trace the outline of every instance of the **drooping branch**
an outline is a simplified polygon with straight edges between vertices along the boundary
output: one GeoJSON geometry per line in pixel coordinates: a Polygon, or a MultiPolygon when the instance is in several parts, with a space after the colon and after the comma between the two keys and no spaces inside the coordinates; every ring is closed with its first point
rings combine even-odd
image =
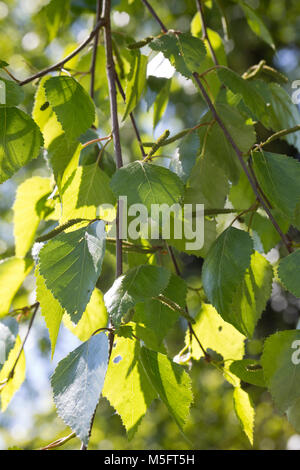
{"type": "Polygon", "coordinates": [[[72,52],[60,61],[42,70],[22,81],[17,80],[14,76],[14,80],[21,86],[28,84],[36,79],[40,78],[53,71],[60,70],[63,66],[80,52],[91,42],[105,22],[102,17],[96,24],[94,28],[88,37],[72,52]]]}

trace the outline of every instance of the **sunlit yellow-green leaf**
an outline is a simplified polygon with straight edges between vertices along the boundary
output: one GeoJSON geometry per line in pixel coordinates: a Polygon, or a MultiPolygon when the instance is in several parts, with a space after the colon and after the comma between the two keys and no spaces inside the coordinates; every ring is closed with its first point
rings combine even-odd
{"type": "Polygon", "coordinates": [[[233,397],[235,411],[238,418],[241,424],[242,428],[249,440],[252,446],[253,444],[254,424],[255,416],[255,412],[252,401],[248,393],[239,387],[235,387],[233,397]]]}
{"type": "Polygon", "coordinates": [[[120,416],[130,438],[132,438],[136,431],[139,424],[153,400],[157,396],[140,361],[140,346],[138,341],[122,337],[118,337],[116,341],[116,345],[113,349],[107,372],[103,389],[103,396],[107,398],[120,416]]]}
{"type": "Polygon", "coordinates": [[[50,193],[51,189],[51,179],[35,176],[24,181],[18,188],[14,208],[14,230],[16,250],[16,256],[20,257],[24,257],[33,244],[35,234],[42,216],[41,211],[43,207],[39,207],[39,203],[43,197],[50,193]]]}
{"type": "MultiPolygon", "coordinates": [[[[226,379],[236,386],[239,385],[239,379],[229,371],[229,367],[232,361],[242,359],[244,354],[244,343],[246,338],[230,324],[224,321],[214,308],[208,304],[203,304],[196,318],[196,323],[192,326],[197,336],[205,350],[213,350],[222,356],[224,360],[224,374],[226,379]]],[[[192,357],[198,361],[204,354],[194,336],[192,336],[191,349],[192,347],[192,357]]],[[[189,335],[187,335],[186,340],[189,344],[189,335]]]]}
{"type": "Polygon", "coordinates": [[[8,313],[13,299],[15,295],[21,286],[26,277],[32,269],[33,265],[31,260],[12,257],[1,261],[0,264],[0,300],[1,298],[0,307],[0,318],[4,316],[8,313]]]}
{"type": "Polygon", "coordinates": [[[65,314],[63,317],[63,322],[66,327],[83,342],[88,340],[93,333],[97,330],[101,328],[106,328],[108,321],[108,317],[105,305],[103,299],[103,295],[99,289],[95,288],[86,309],[77,325],[72,322],[69,315],[65,314]]]}
{"type": "MultiPolygon", "coordinates": [[[[22,351],[15,368],[13,376],[3,387],[0,385],[0,392],[1,410],[5,411],[10,402],[14,395],[18,390],[21,386],[25,379],[26,366],[25,357],[24,351],[22,351]]],[[[5,381],[8,377],[14,365],[20,350],[22,342],[18,335],[16,341],[14,348],[10,351],[9,356],[7,360],[3,366],[0,372],[0,383],[5,381]]]]}
{"type": "Polygon", "coordinates": [[[64,311],[59,302],[55,298],[50,290],[46,286],[45,282],[43,278],[36,269],[36,283],[37,289],[36,293],[37,299],[40,304],[41,312],[45,320],[49,333],[51,344],[51,356],[53,357],[55,349],[60,326],[64,311]]]}

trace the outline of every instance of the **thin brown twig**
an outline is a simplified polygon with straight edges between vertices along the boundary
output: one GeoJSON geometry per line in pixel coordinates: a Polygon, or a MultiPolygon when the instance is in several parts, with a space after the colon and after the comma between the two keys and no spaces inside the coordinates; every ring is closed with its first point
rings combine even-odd
{"type": "Polygon", "coordinates": [[[265,141],[260,143],[260,144],[256,147],[261,148],[269,144],[275,140],[279,139],[287,135],[300,131],[300,125],[297,125],[291,128],[285,129],[284,129],[273,134],[265,141]]]}
{"type": "MultiPolygon", "coordinates": [[[[136,137],[141,151],[142,157],[143,158],[147,157],[146,156],[146,152],[145,152],[143,143],[139,132],[133,112],[130,112],[129,114],[136,137]]],[[[123,88],[119,78],[117,74],[116,75],[116,82],[120,93],[124,102],[126,102],[126,96],[123,88]]]]}
{"type": "Polygon", "coordinates": [[[142,0],[142,1],[146,7],[147,7],[151,14],[155,19],[160,26],[162,31],[165,33],[169,32],[168,31],[168,30],[162,21],[158,16],[151,5],[149,3],[147,0],[142,0]]]}
{"type": "MultiPolygon", "coordinates": [[[[111,22],[110,18],[111,8],[111,0],[104,0],[103,8],[104,12],[103,15],[105,19],[104,33],[106,56],[106,64],[110,102],[110,108],[112,124],[112,131],[117,168],[119,169],[123,166],[122,153],[120,141],[120,134],[119,129],[118,114],[116,92],[116,81],[115,79],[116,75],[113,58],[112,40],[111,31],[111,22]]],[[[116,223],[117,224],[116,245],[116,277],[119,277],[122,273],[122,241],[120,237],[120,207],[118,203],[116,223]]]]}
{"type": "MultiPolygon", "coordinates": [[[[198,344],[204,355],[206,361],[208,362],[212,361],[210,356],[206,351],[196,334],[192,326],[191,321],[188,321],[188,325],[190,333],[190,335],[194,336],[198,344]]],[[[170,246],[166,243],[170,257],[172,261],[176,274],[180,277],[181,277],[181,273],[173,250],[171,246],[170,246]]],[[[187,306],[185,308],[188,317],[190,317],[189,311],[187,306]]]]}
{"type": "Polygon", "coordinates": [[[17,83],[22,86],[31,82],[38,78],[39,78],[53,71],[58,70],[66,63],[74,57],[86,47],[93,39],[101,27],[106,23],[102,17],[96,24],[94,28],[88,37],[72,52],[60,61],[40,71],[24,80],[20,81],[14,78],[17,83]]]}
{"type": "Polygon", "coordinates": [[[13,366],[7,378],[7,382],[11,379],[13,378],[15,370],[21,355],[24,349],[25,344],[28,338],[30,332],[39,307],[39,303],[36,303],[35,306],[28,328],[27,332],[25,336],[20,349],[13,366]]]}
{"type": "Polygon", "coordinates": [[[82,145],[82,148],[86,148],[88,146],[96,143],[99,142],[106,140],[111,140],[112,136],[110,135],[108,136],[106,136],[101,138],[97,138],[87,142],[86,143],[82,145]]]}
{"type": "MultiPolygon", "coordinates": [[[[97,52],[98,48],[99,32],[99,28],[96,32],[94,39],[92,55],[92,59],[90,71],[91,75],[90,82],[90,95],[92,99],[94,99],[95,77],[96,68],[97,52]]],[[[101,17],[102,5],[102,0],[97,0],[97,7],[95,23],[96,24],[98,23],[101,17]]]]}
{"type": "MultiPolygon", "coordinates": [[[[183,129],[183,130],[173,136],[169,138],[164,140],[160,145],[162,147],[170,144],[184,137],[188,134],[189,134],[198,129],[212,124],[213,121],[209,121],[211,122],[206,122],[200,123],[190,128],[183,129]]],[[[154,144],[155,146],[155,142],[145,142],[143,143],[144,147],[153,147],[154,144]]]]}
{"type": "Polygon", "coordinates": [[[77,437],[75,432],[70,434],[69,435],[56,440],[46,446],[39,449],[37,450],[51,450],[60,447],[70,440],[76,437],[77,437]]]}
{"type": "Polygon", "coordinates": [[[193,335],[199,346],[201,350],[204,355],[204,358],[206,362],[210,363],[212,359],[211,358],[211,357],[207,352],[200,341],[196,333],[193,328],[191,323],[189,321],[188,327],[189,325],[189,330],[191,334],[192,335],[193,335]]]}
{"type": "Polygon", "coordinates": [[[204,15],[203,6],[201,2],[201,0],[196,0],[196,3],[200,17],[201,24],[202,28],[202,39],[207,41],[208,46],[213,60],[215,64],[215,65],[219,65],[218,59],[217,58],[213,47],[212,46],[207,30],[206,24],[204,19],[204,15]]]}
{"type": "Polygon", "coordinates": [[[241,217],[246,214],[250,212],[256,212],[257,209],[259,205],[259,203],[256,199],[256,202],[249,207],[250,208],[245,209],[238,213],[232,221],[231,220],[230,226],[231,226],[241,217]]]}
{"type": "Polygon", "coordinates": [[[252,166],[252,162],[251,157],[248,161],[248,163],[249,171],[254,181],[258,191],[259,191],[261,195],[264,199],[267,205],[270,209],[272,209],[272,205],[267,197],[260,186],[254,171],[252,166]]]}

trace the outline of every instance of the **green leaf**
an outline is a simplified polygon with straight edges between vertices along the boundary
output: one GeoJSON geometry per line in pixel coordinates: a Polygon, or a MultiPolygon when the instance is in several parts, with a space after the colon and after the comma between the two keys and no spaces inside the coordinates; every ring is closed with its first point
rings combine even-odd
{"type": "Polygon", "coordinates": [[[39,270],[45,281],[47,287],[75,322],[78,323],[88,303],[101,272],[105,248],[105,226],[103,221],[96,221],[85,227],[66,233],[61,233],[56,237],[48,242],[39,253],[39,270]]]}
{"type": "Polygon", "coordinates": [[[300,255],[300,249],[299,249],[290,254],[286,257],[280,260],[278,268],[278,275],[280,280],[286,289],[290,291],[290,292],[297,297],[300,297],[299,269],[300,255]]]}
{"type": "Polygon", "coordinates": [[[77,325],[73,323],[69,315],[64,310],[47,287],[43,278],[36,269],[36,291],[37,299],[40,304],[41,312],[44,317],[49,334],[51,345],[51,358],[54,355],[57,339],[60,328],[61,322],[63,320],[64,325],[75,335],[82,341],[87,341],[96,330],[107,326],[107,314],[103,299],[102,293],[96,288],[93,292],[85,311],[77,325]]]}
{"type": "Polygon", "coordinates": [[[242,211],[243,209],[247,209],[251,207],[255,203],[256,197],[247,177],[245,173],[241,172],[238,183],[232,186],[229,193],[229,198],[231,202],[235,209],[242,211]]]}
{"type": "Polygon", "coordinates": [[[281,411],[286,411],[300,396],[300,369],[299,356],[300,334],[300,330],[291,330],[287,331],[281,331],[268,337],[265,343],[261,361],[264,371],[264,375],[269,389],[276,405],[281,411]]]}
{"type": "Polygon", "coordinates": [[[242,77],[232,70],[224,67],[217,70],[218,75],[222,83],[223,83],[235,94],[241,95],[243,99],[245,104],[251,111],[258,120],[262,119],[266,115],[268,114],[268,110],[265,101],[256,89],[252,82],[244,79],[242,77]]]}
{"type": "Polygon", "coordinates": [[[191,72],[198,72],[206,55],[206,49],[203,41],[199,38],[195,37],[188,33],[181,33],[177,35],[178,43],[184,60],[187,67],[191,72]]]}
{"type": "Polygon", "coordinates": [[[196,132],[192,132],[185,136],[182,140],[176,151],[175,157],[171,161],[170,165],[170,169],[176,173],[182,180],[185,184],[188,179],[195,164],[198,153],[199,153],[200,143],[199,137],[196,132]]]}
{"type": "Polygon", "coordinates": [[[107,372],[103,389],[103,396],[107,398],[116,411],[120,416],[128,434],[129,440],[133,437],[142,419],[153,400],[157,395],[143,367],[140,357],[140,345],[138,341],[117,336],[116,345],[113,349],[107,372]]]}
{"type": "Polygon", "coordinates": [[[22,259],[13,257],[2,260],[0,263],[0,296],[1,300],[0,307],[0,318],[8,314],[12,301],[22,284],[25,279],[31,270],[33,266],[32,261],[27,259],[22,259]]]}
{"type": "Polygon", "coordinates": [[[13,106],[17,106],[23,101],[24,97],[24,92],[22,88],[17,84],[11,80],[3,79],[5,78],[0,77],[0,93],[1,91],[0,107],[6,106],[8,107],[13,106]]]}
{"type": "Polygon", "coordinates": [[[66,138],[65,134],[62,134],[53,139],[49,145],[47,153],[47,158],[53,171],[54,177],[60,193],[62,195],[69,186],[73,174],[76,170],[79,164],[79,159],[82,149],[82,145],[78,142],[71,142],[66,138]]]}
{"type": "Polygon", "coordinates": [[[289,421],[297,432],[299,432],[300,428],[300,398],[298,398],[287,410],[286,412],[288,421],[289,421]]]}
{"type": "Polygon", "coordinates": [[[52,359],[55,351],[55,349],[58,335],[64,311],[59,303],[47,287],[44,278],[39,274],[38,269],[36,269],[36,297],[40,304],[41,312],[45,320],[46,325],[48,330],[51,344],[51,357],[52,359]]]}
{"type": "Polygon", "coordinates": [[[124,166],[116,172],[111,180],[111,187],[116,196],[127,196],[127,200],[128,206],[139,203],[144,204],[150,212],[152,204],[168,204],[169,206],[179,202],[183,194],[183,184],[179,177],[169,170],[163,167],[149,163],[145,163],[137,161],[124,166]]]}
{"type": "Polygon", "coordinates": [[[86,309],[77,325],[72,322],[68,314],[64,314],[63,321],[64,325],[76,336],[82,341],[87,341],[94,332],[99,329],[107,327],[108,321],[108,317],[102,294],[99,289],[95,288],[86,309]]]}
{"type": "Polygon", "coordinates": [[[8,179],[22,167],[32,160],[38,157],[40,149],[43,144],[43,139],[40,130],[31,117],[19,109],[14,107],[4,107],[0,109],[0,183],[8,179]]]}
{"type": "MultiPolygon", "coordinates": [[[[270,220],[266,213],[261,211],[246,215],[245,218],[246,223],[250,223],[251,216],[252,216],[251,225],[251,230],[252,236],[254,240],[254,246],[257,251],[267,253],[281,240],[280,236],[270,220]]],[[[275,219],[284,234],[288,231],[290,225],[288,221],[277,209],[273,209],[272,212],[275,219]]]]}
{"type": "Polygon", "coordinates": [[[220,314],[226,318],[226,313],[230,310],[233,296],[243,279],[246,270],[250,264],[250,259],[253,249],[252,241],[248,233],[229,226],[217,239],[210,249],[208,254],[204,262],[202,272],[202,281],[205,292],[209,300],[215,307],[220,314]]]}
{"type": "Polygon", "coordinates": [[[156,391],[159,397],[167,407],[172,416],[181,430],[184,428],[188,417],[191,404],[193,400],[193,396],[191,388],[191,380],[189,376],[182,367],[174,363],[165,355],[142,347],[141,352],[141,358],[143,366],[150,381],[153,387],[156,391]]]}
{"type": "Polygon", "coordinates": [[[284,155],[261,151],[253,153],[253,167],[259,183],[263,191],[271,203],[273,205],[280,210],[283,216],[287,217],[291,220],[294,219],[296,206],[300,199],[300,188],[299,184],[300,174],[300,164],[294,159],[284,155]]]}
{"type": "MultiPolygon", "coordinates": [[[[187,232],[188,230],[190,238],[188,240],[184,234],[184,226],[182,229],[183,237],[180,239],[174,237],[174,230],[172,233],[173,226],[171,221],[171,230],[170,239],[168,240],[168,244],[174,247],[178,250],[185,253],[199,257],[205,258],[208,254],[209,250],[216,239],[217,235],[216,226],[216,220],[209,220],[205,218],[204,221],[204,246],[200,249],[187,249],[187,243],[194,242],[196,238],[195,234],[192,234],[188,226],[187,232]]],[[[190,200],[185,203],[191,203],[190,200]]],[[[182,217],[182,222],[184,219],[182,217]]]]}
{"type": "Polygon", "coordinates": [[[13,209],[14,211],[14,232],[16,248],[16,257],[24,257],[33,244],[37,228],[41,219],[41,215],[38,209],[38,204],[41,199],[49,194],[50,194],[52,185],[50,179],[37,176],[26,179],[18,188],[16,198],[13,209]]]}
{"type": "Polygon", "coordinates": [[[252,400],[248,393],[240,387],[235,387],[233,396],[234,406],[235,411],[243,430],[250,441],[251,445],[253,445],[254,424],[255,418],[255,412],[252,400]]]}
{"type": "Polygon", "coordinates": [[[128,116],[135,108],[139,102],[146,82],[146,74],[147,64],[148,58],[136,51],[132,53],[132,60],[130,72],[127,79],[126,88],[126,107],[123,119],[124,121],[128,116]]]}
{"type": "Polygon", "coordinates": [[[252,359],[243,359],[232,362],[230,366],[230,371],[238,377],[244,382],[261,387],[266,387],[265,379],[264,378],[263,369],[259,361],[252,359]]]}
{"type": "Polygon", "coordinates": [[[171,32],[169,32],[150,42],[149,45],[150,48],[155,51],[162,52],[164,56],[168,59],[178,72],[182,74],[185,78],[190,78],[192,74],[188,68],[182,56],[181,50],[179,45],[178,40],[175,34],[171,32]]]}
{"type": "MultiPolygon", "coordinates": [[[[15,368],[13,376],[4,386],[0,391],[1,409],[3,413],[5,411],[16,392],[18,391],[25,379],[26,365],[25,356],[24,351],[22,351],[15,368]]],[[[19,336],[17,336],[15,344],[13,348],[10,352],[7,360],[3,366],[0,372],[0,383],[8,379],[10,373],[13,367],[21,349],[22,342],[19,336]]]]}
{"type": "Polygon", "coordinates": [[[125,274],[116,279],[113,285],[105,294],[104,299],[107,310],[112,319],[115,326],[120,325],[122,318],[135,304],[157,296],[166,288],[170,277],[170,273],[165,268],[151,265],[141,265],[130,270],[125,274]]]}
{"type": "Polygon", "coordinates": [[[10,352],[13,348],[15,344],[19,328],[17,321],[13,318],[5,318],[0,323],[0,371],[2,366],[6,361],[10,352]]]}
{"type": "Polygon", "coordinates": [[[6,61],[0,60],[0,68],[3,68],[9,66],[9,65],[6,61]]]}
{"type": "MultiPolygon", "coordinates": [[[[226,65],[227,63],[227,58],[222,38],[217,32],[209,28],[206,28],[208,37],[211,43],[217,57],[219,64],[226,65]]],[[[199,12],[196,12],[191,22],[191,32],[193,36],[202,37],[203,33],[201,20],[199,12]]],[[[207,50],[207,58],[211,59],[211,52],[208,46],[207,38],[203,40],[207,50]]]]}
{"type": "MultiPolygon", "coordinates": [[[[219,34],[215,31],[207,27],[207,34],[216,56],[219,64],[227,66],[227,56],[225,50],[223,41],[219,34]]],[[[212,96],[216,99],[221,86],[221,83],[216,73],[210,73],[205,75],[205,80],[210,91],[212,96]]],[[[207,70],[215,66],[214,60],[211,53],[209,45],[207,39],[204,39],[203,41],[207,50],[207,54],[201,65],[200,69],[198,69],[198,73],[201,74],[207,70]]],[[[191,23],[191,32],[193,35],[202,38],[202,26],[199,12],[197,12],[194,17],[191,23]]]]}
{"type": "Polygon", "coordinates": [[[87,92],[84,89],[76,80],[68,76],[62,76],[58,77],[53,77],[45,81],[44,85],[46,96],[62,127],[69,139],[74,140],[91,127],[95,119],[95,108],[93,103],[87,92]]]}
{"type": "MultiPolygon", "coordinates": [[[[155,346],[161,346],[162,341],[178,318],[179,314],[164,304],[157,300],[148,300],[143,303],[136,304],[134,319],[138,324],[142,324],[146,329],[147,333],[147,340],[146,344],[151,348],[155,349],[155,346]]],[[[166,288],[161,293],[184,309],[186,302],[187,287],[184,280],[173,274],[172,273],[169,282],[166,288]]]]}
{"type": "MultiPolygon", "coordinates": [[[[200,140],[204,145],[204,155],[210,162],[214,162],[216,166],[220,168],[231,181],[233,185],[238,182],[241,171],[241,166],[231,145],[227,140],[219,124],[216,123],[208,128],[204,127],[199,130],[200,140]]],[[[227,129],[241,151],[246,153],[254,144],[256,140],[256,136],[253,126],[245,122],[245,120],[237,110],[226,104],[221,103],[216,105],[217,112],[225,124],[227,129]]],[[[213,118],[210,111],[202,118],[202,122],[211,122],[213,118]]],[[[211,191],[214,191],[214,186],[211,185],[211,191]]]]}
{"type": "Polygon", "coordinates": [[[184,203],[200,204],[201,203],[205,205],[205,209],[214,208],[224,208],[226,197],[229,191],[229,181],[223,169],[219,166],[218,162],[215,158],[211,158],[212,153],[209,150],[199,157],[191,171],[191,174],[188,180],[184,198],[184,203]],[[215,181],[212,187],[211,181],[215,181]]]}
{"type": "Polygon", "coordinates": [[[163,87],[157,96],[154,103],[153,120],[153,128],[154,130],[158,123],[161,119],[167,107],[169,100],[171,84],[171,79],[168,79],[163,87]]]}
{"type": "Polygon", "coordinates": [[[104,171],[99,168],[98,163],[94,163],[89,165],[79,166],[70,178],[70,184],[68,184],[62,196],[62,216],[61,223],[74,218],[85,218],[92,219],[96,217],[97,207],[103,204],[115,205],[115,198],[110,188],[110,182],[109,178],[104,171]]]}
{"type": "Polygon", "coordinates": [[[271,295],[272,287],[273,272],[272,267],[265,257],[255,251],[251,257],[251,261],[250,265],[247,269],[243,280],[234,295],[231,308],[225,313],[220,312],[225,320],[231,323],[242,333],[249,337],[253,336],[255,327],[265,307],[267,302],[271,295]]]}
{"type": "Polygon", "coordinates": [[[206,55],[206,50],[203,41],[195,37],[188,33],[177,33],[169,32],[152,41],[149,44],[151,49],[162,52],[166,58],[170,60],[171,64],[175,67],[177,71],[187,78],[191,78],[193,72],[198,72],[206,55]]]}
{"type": "Polygon", "coordinates": [[[239,1],[240,4],[242,8],[247,19],[247,21],[250,27],[255,34],[262,39],[274,49],[275,49],[275,45],[271,35],[269,31],[262,20],[254,10],[247,4],[243,2],[239,1]]]}
{"type": "Polygon", "coordinates": [[[91,424],[94,413],[99,400],[103,385],[107,368],[108,358],[108,341],[107,337],[103,332],[94,336],[74,350],[65,358],[59,362],[51,379],[51,384],[53,391],[54,400],[58,413],[63,420],[76,434],[87,447],[88,444],[91,424]]]}
{"type": "MultiPolygon", "coordinates": [[[[263,97],[266,103],[268,110],[268,114],[262,121],[266,128],[270,128],[274,131],[291,128],[298,125],[300,120],[300,114],[297,105],[293,103],[290,96],[283,87],[276,83],[267,83],[261,80],[253,80],[253,85],[263,97]]],[[[294,132],[283,137],[289,144],[294,146],[300,151],[300,132],[294,132]]]]}
{"type": "Polygon", "coordinates": [[[56,116],[48,100],[44,86],[46,81],[50,80],[51,76],[46,76],[41,78],[39,85],[35,94],[34,104],[32,112],[32,116],[34,120],[38,125],[43,135],[44,139],[44,144],[45,148],[48,148],[51,142],[60,135],[64,133],[61,125],[56,116]]]}
{"type": "Polygon", "coordinates": [[[157,97],[167,84],[170,80],[166,78],[158,77],[150,75],[148,77],[146,81],[146,85],[145,100],[147,104],[147,111],[150,111],[149,110],[155,102],[157,98],[157,97]]]}
{"type": "MultiPolygon", "coordinates": [[[[235,386],[239,386],[239,380],[230,370],[230,366],[233,361],[242,359],[244,355],[244,343],[246,338],[230,324],[224,321],[222,318],[212,306],[208,304],[202,304],[200,311],[195,319],[196,321],[193,327],[197,337],[205,349],[206,350],[212,350],[221,355],[224,360],[224,367],[223,371],[226,379],[235,386]]],[[[187,331],[186,339],[186,343],[191,346],[191,353],[193,358],[197,360],[204,356],[203,352],[194,336],[192,336],[190,344],[190,335],[187,331]]]]}

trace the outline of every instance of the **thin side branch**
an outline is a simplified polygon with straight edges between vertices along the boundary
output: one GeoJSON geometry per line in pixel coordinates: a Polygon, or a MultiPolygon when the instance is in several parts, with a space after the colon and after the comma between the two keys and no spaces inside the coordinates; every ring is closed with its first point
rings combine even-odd
{"type": "Polygon", "coordinates": [[[16,80],[19,85],[22,86],[27,84],[53,71],[61,69],[64,65],[66,63],[74,57],[86,47],[93,39],[98,32],[101,27],[106,23],[102,17],[96,24],[94,28],[86,40],[81,43],[73,52],[68,55],[63,59],[55,64],[46,68],[35,74],[22,81],[16,80]]]}
{"type": "MultiPolygon", "coordinates": [[[[120,137],[118,115],[116,92],[116,85],[115,78],[116,76],[113,58],[113,54],[111,30],[110,12],[111,12],[111,0],[104,0],[104,14],[105,22],[104,33],[106,56],[106,64],[110,102],[110,108],[112,124],[112,133],[116,158],[116,162],[117,168],[121,168],[123,166],[122,153],[120,141],[120,137]]],[[[118,205],[116,224],[117,222],[116,262],[116,277],[119,277],[122,273],[122,241],[120,238],[120,208],[118,205]]]]}
{"type": "Polygon", "coordinates": [[[201,24],[202,28],[202,39],[207,41],[208,46],[213,60],[215,64],[215,65],[219,65],[219,63],[214,50],[211,43],[207,30],[206,25],[204,18],[204,14],[203,7],[201,0],[196,0],[197,7],[200,17],[201,24]]]}
{"type": "Polygon", "coordinates": [[[142,1],[149,11],[154,18],[160,26],[162,31],[167,34],[168,30],[162,21],[158,16],[152,7],[147,0],[142,0],[142,1]]]}
{"type": "Polygon", "coordinates": [[[300,131],[300,125],[299,125],[292,127],[293,128],[284,129],[273,134],[265,141],[261,143],[256,147],[260,148],[263,147],[270,143],[287,135],[300,131]]]}
{"type": "Polygon", "coordinates": [[[18,354],[13,366],[8,376],[7,381],[7,382],[11,379],[13,378],[15,370],[21,355],[24,349],[24,347],[29,335],[37,312],[39,307],[39,303],[36,303],[35,306],[28,328],[27,332],[25,336],[18,354]]]}
{"type": "MultiPolygon", "coordinates": [[[[99,29],[97,29],[94,39],[92,56],[92,60],[90,72],[91,72],[90,87],[90,95],[93,100],[94,98],[95,75],[96,67],[97,53],[98,47],[99,33],[99,29]]],[[[96,24],[100,21],[101,17],[102,5],[102,0],[97,0],[97,5],[96,18],[95,22],[96,24]]]]}
{"type": "MultiPolygon", "coordinates": [[[[211,358],[210,356],[205,349],[197,336],[192,326],[192,322],[188,319],[191,318],[187,305],[185,308],[186,316],[185,316],[188,320],[188,324],[190,335],[190,336],[194,336],[198,344],[204,355],[204,357],[207,362],[211,362],[211,358]]],[[[173,250],[172,247],[167,244],[168,251],[176,273],[179,277],[181,277],[181,273],[173,250]]]]}
{"type": "MultiPolygon", "coordinates": [[[[133,112],[129,112],[131,113],[129,114],[136,137],[141,151],[142,157],[143,158],[147,157],[146,156],[146,152],[145,152],[143,143],[139,132],[133,112]]],[[[121,83],[117,74],[116,75],[116,82],[120,93],[124,102],[126,102],[126,96],[121,83]]]]}
{"type": "Polygon", "coordinates": [[[76,437],[76,433],[74,432],[65,437],[58,439],[44,447],[37,450],[51,450],[60,447],[70,440],[76,437]]]}
{"type": "MultiPolygon", "coordinates": [[[[184,129],[178,133],[171,137],[163,141],[160,145],[161,147],[164,146],[168,145],[184,137],[194,131],[202,127],[206,126],[211,125],[213,121],[209,122],[207,122],[201,123],[193,127],[184,129]]],[[[143,143],[144,147],[153,147],[155,144],[155,142],[145,142],[143,143]]]]}

